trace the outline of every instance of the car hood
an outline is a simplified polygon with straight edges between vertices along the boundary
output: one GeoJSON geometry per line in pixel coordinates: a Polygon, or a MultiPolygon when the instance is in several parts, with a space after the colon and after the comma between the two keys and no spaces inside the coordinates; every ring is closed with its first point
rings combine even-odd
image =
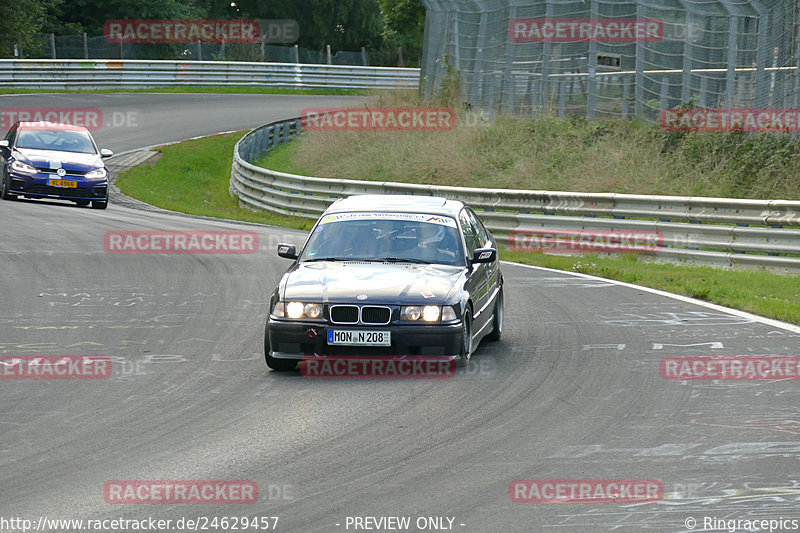
{"type": "Polygon", "coordinates": [[[328,303],[359,302],[365,304],[446,304],[457,283],[464,275],[464,267],[440,265],[419,265],[402,263],[352,262],[307,262],[297,264],[287,272],[282,281],[283,300],[288,301],[295,300],[328,303]],[[367,296],[358,300],[358,295],[367,296]]]}
{"type": "Polygon", "coordinates": [[[86,171],[104,166],[104,162],[99,154],[88,154],[58,151],[17,148],[16,151],[30,164],[37,168],[64,168],[65,170],[86,171]]]}

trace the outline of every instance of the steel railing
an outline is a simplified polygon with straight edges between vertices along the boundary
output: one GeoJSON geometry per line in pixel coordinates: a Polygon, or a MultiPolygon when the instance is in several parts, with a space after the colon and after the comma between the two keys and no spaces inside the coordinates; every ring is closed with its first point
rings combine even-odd
{"type": "Polygon", "coordinates": [[[202,86],[243,85],[294,88],[340,88],[347,89],[418,88],[420,69],[409,68],[280,63],[203,61],[131,60],[0,60],[0,87],[17,88],[83,89],[138,88],[166,86],[202,86]]]}
{"type": "Polygon", "coordinates": [[[460,200],[475,208],[487,227],[504,243],[509,243],[509,235],[526,230],[608,230],[624,232],[632,230],[659,231],[663,237],[663,245],[653,256],[672,261],[731,267],[743,266],[788,271],[800,270],[800,201],[764,200],[584,193],[472,188],[311,177],[272,171],[252,164],[272,148],[299,135],[302,129],[299,118],[268,124],[246,134],[235,147],[230,184],[230,193],[247,207],[316,219],[335,199],[354,194],[413,194],[439,196],[460,200]]]}

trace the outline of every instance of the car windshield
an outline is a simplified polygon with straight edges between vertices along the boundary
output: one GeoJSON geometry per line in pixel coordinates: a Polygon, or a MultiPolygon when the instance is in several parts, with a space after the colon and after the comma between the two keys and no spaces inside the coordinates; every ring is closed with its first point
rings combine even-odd
{"type": "Polygon", "coordinates": [[[419,214],[393,213],[344,213],[324,216],[314,230],[299,260],[304,261],[343,260],[406,262],[429,264],[464,265],[464,258],[461,242],[455,220],[449,217],[419,214]]]}
{"type": "Polygon", "coordinates": [[[61,151],[77,153],[93,154],[97,153],[93,142],[87,132],[79,131],[56,131],[40,130],[23,130],[19,132],[16,143],[16,148],[61,151]]]}

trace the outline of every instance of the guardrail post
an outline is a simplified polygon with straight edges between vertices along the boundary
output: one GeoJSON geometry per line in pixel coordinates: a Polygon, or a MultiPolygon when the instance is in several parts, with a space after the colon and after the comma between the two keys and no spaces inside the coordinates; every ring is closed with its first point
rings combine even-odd
{"type": "Polygon", "coordinates": [[[57,59],[56,53],[55,38],[54,33],[50,33],[50,37],[51,55],[52,59],[57,59]]]}

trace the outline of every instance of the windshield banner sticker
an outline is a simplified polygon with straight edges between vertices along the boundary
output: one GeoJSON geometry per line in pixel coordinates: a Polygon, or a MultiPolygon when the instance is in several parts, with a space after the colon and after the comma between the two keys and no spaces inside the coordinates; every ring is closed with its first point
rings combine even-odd
{"type": "Polygon", "coordinates": [[[405,213],[356,212],[354,213],[337,213],[326,215],[319,221],[319,225],[346,220],[391,220],[421,222],[427,222],[456,228],[456,221],[450,217],[425,214],[405,213]]]}

